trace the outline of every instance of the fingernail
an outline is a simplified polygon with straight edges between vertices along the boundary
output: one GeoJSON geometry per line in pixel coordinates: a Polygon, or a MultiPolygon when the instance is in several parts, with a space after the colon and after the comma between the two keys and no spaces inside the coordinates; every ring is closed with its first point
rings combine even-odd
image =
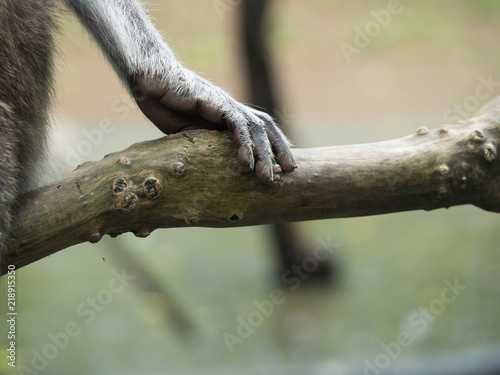
{"type": "Polygon", "coordinates": [[[252,171],[254,170],[255,166],[255,161],[253,156],[252,154],[250,161],[250,166],[249,166],[252,171]]]}

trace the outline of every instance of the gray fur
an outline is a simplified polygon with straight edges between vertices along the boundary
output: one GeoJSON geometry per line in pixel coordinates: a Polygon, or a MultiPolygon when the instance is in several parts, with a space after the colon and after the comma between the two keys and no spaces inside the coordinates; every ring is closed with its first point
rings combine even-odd
{"type": "Polygon", "coordinates": [[[165,133],[169,133],[198,128],[220,129],[229,128],[233,131],[238,150],[238,160],[244,166],[254,169],[259,180],[272,179],[272,165],[276,157],[283,170],[290,172],[295,168],[287,139],[268,115],[245,106],[235,100],[224,91],[187,69],[179,62],[149,18],[145,9],[138,0],[0,0],[0,226],[0,255],[5,252],[5,244],[15,216],[17,202],[22,195],[33,188],[33,181],[39,168],[37,163],[43,158],[47,129],[47,116],[52,88],[52,53],[54,49],[52,36],[55,28],[56,8],[60,2],[65,3],[74,13],[91,34],[146,116],[165,133]]]}
{"type": "Polygon", "coordinates": [[[20,196],[34,187],[39,163],[43,158],[45,149],[47,129],[47,110],[50,100],[52,77],[52,66],[54,6],[52,1],[34,1],[0,0],[0,256],[5,252],[5,244],[16,210],[16,203],[20,196]]]}

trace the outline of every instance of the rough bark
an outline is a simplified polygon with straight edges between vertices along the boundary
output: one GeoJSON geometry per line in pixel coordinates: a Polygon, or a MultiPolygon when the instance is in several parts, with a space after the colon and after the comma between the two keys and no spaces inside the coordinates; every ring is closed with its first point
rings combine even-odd
{"type": "Polygon", "coordinates": [[[296,221],[371,215],[418,209],[429,210],[456,205],[471,204],[495,212],[500,212],[500,164],[496,155],[500,140],[500,110],[496,108],[486,114],[455,125],[444,125],[436,130],[418,129],[415,134],[403,138],[377,143],[293,150],[299,167],[291,174],[282,174],[277,166],[274,182],[261,182],[238,164],[231,136],[228,132],[206,131],[192,131],[137,144],[121,152],[108,155],[101,161],[83,164],[64,178],[46,186],[23,199],[5,263],[21,267],[69,246],[86,241],[97,242],[106,234],[113,236],[132,231],[136,236],[145,237],[158,228],[195,226],[212,227],[232,227],[296,221]]]}

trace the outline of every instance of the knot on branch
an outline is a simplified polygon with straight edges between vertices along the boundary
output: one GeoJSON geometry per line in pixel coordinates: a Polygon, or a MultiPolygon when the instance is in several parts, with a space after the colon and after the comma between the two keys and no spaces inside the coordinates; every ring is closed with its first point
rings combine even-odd
{"type": "Polygon", "coordinates": [[[97,243],[103,238],[103,234],[96,232],[91,234],[88,240],[91,243],[97,243]]]}
{"type": "Polygon", "coordinates": [[[197,217],[185,217],[184,219],[186,224],[189,226],[194,226],[198,224],[199,220],[199,218],[197,217]]]}
{"type": "MultiPolygon", "coordinates": [[[[498,125],[496,119],[486,116],[470,119],[463,123],[471,127],[469,131],[465,132],[457,144],[459,147],[456,153],[446,154],[441,155],[438,160],[443,161],[436,167],[435,172],[440,179],[437,189],[437,196],[438,200],[442,200],[453,197],[456,194],[463,194],[464,189],[469,191],[469,193],[476,194],[478,190],[485,183],[497,156],[497,149],[498,125]]],[[[439,136],[443,137],[450,133],[450,129],[448,125],[443,125],[439,130],[439,136]]]]}
{"type": "Polygon", "coordinates": [[[131,163],[130,159],[126,156],[121,156],[119,160],[120,164],[126,166],[130,165],[131,163]]]}
{"type": "Polygon", "coordinates": [[[484,142],[486,138],[485,139],[484,133],[477,129],[473,131],[471,138],[472,141],[476,143],[480,143],[484,142]]]}
{"type": "Polygon", "coordinates": [[[113,194],[118,196],[114,207],[124,211],[130,211],[135,209],[139,203],[139,197],[148,199],[149,200],[155,200],[163,193],[163,186],[159,179],[152,175],[145,178],[137,185],[123,177],[116,178],[113,182],[112,187],[113,194]]]}
{"type": "Polygon", "coordinates": [[[450,169],[448,165],[446,164],[441,164],[438,168],[438,173],[439,171],[440,175],[445,177],[449,176],[450,172],[450,169]]]}
{"type": "Polygon", "coordinates": [[[138,203],[138,197],[134,193],[128,192],[127,193],[121,194],[118,199],[115,205],[115,207],[122,210],[123,211],[131,211],[135,209],[137,207],[138,203]]]}
{"type": "Polygon", "coordinates": [[[127,182],[125,179],[121,178],[118,178],[114,180],[113,185],[113,193],[117,195],[121,194],[126,191],[127,187],[127,182]]]}
{"type": "Polygon", "coordinates": [[[133,232],[136,237],[140,238],[144,238],[148,237],[151,233],[151,230],[150,230],[146,228],[133,232]]]}
{"type": "Polygon", "coordinates": [[[172,166],[172,172],[175,177],[180,177],[184,175],[186,170],[184,163],[180,162],[174,162],[172,166]]]}
{"type": "Polygon", "coordinates": [[[487,144],[484,148],[483,155],[487,162],[491,163],[495,160],[496,156],[496,148],[491,144],[487,144]]]}
{"type": "Polygon", "coordinates": [[[451,131],[450,130],[449,126],[445,125],[442,125],[439,130],[439,135],[442,136],[449,135],[447,134],[451,131]]]}
{"type": "Polygon", "coordinates": [[[142,185],[143,185],[141,191],[140,191],[142,196],[145,196],[151,199],[155,199],[159,197],[161,195],[163,188],[160,182],[156,177],[152,176],[146,178],[142,185]]]}
{"type": "Polygon", "coordinates": [[[424,126],[417,129],[416,134],[421,136],[424,135],[428,134],[429,133],[429,129],[426,127],[424,126]]]}
{"type": "Polygon", "coordinates": [[[497,152],[496,148],[488,139],[485,135],[484,132],[478,129],[474,129],[469,139],[468,147],[470,151],[477,154],[479,160],[486,161],[489,165],[495,161],[497,152]]]}

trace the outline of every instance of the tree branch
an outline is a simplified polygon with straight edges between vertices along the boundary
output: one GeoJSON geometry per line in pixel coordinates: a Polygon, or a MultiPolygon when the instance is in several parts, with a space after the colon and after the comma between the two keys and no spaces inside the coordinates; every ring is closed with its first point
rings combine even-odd
{"type": "Polygon", "coordinates": [[[97,242],[106,234],[113,236],[130,231],[143,238],[157,228],[196,226],[211,227],[233,227],[283,222],[359,216],[420,209],[428,210],[455,205],[470,204],[495,212],[500,212],[500,164],[497,159],[497,151],[500,141],[500,111],[498,107],[486,114],[455,125],[445,125],[433,131],[422,128],[412,135],[402,138],[378,143],[293,150],[299,167],[291,174],[282,174],[276,166],[274,182],[262,183],[237,163],[236,152],[229,132],[193,131],[136,144],[121,152],[108,155],[101,161],[83,164],[64,178],[46,186],[23,199],[5,263],[21,267],[72,245],[86,241],[97,242]]]}

